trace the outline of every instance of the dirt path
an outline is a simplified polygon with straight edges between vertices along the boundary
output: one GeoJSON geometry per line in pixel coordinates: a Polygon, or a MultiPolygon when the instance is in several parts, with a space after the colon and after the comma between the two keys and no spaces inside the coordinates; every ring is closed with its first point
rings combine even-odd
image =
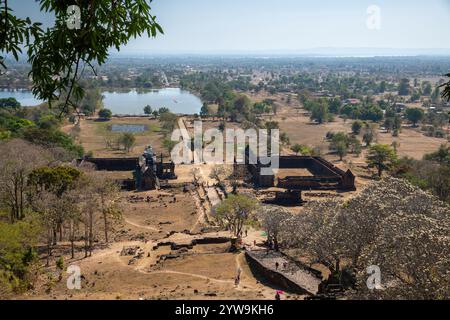
{"type": "MultiPolygon", "coordinates": [[[[214,181],[209,177],[210,173],[214,166],[214,164],[193,164],[192,167],[198,169],[202,180],[204,184],[204,188],[211,208],[215,206],[221,202],[221,199],[214,185],[214,181]]],[[[181,130],[187,130],[186,126],[184,122],[184,118],[178,118],[178,125],[181,130]]],[[[192,162],[193,158],[193,152],[189,150],[189,158],[192,162]]],[[[205,220],[204,217],[199,217],[199,221],[205,220]]],[[[202,212],[207,215],[211,212],[202,212]]]]}
{"type": "Polygon", "coordinates": [[[199,278],[202,279],[220,283],[234,284],[232,280],[225,280],[217,279],[201,275],[192,273],[181,272],[177,271],[170,270],[152,271],[138,270],[146,274],[153,274],[168,273],[182,275],[199,278]]]}
{"type": "Polygon", "coordinates": [[[124,222],[138,228],[140,228],[153,231],[158,232],[161,230],[147,225],[143,225],[133,222],[128,219],[127,220],[125,217],[124,222]]]}

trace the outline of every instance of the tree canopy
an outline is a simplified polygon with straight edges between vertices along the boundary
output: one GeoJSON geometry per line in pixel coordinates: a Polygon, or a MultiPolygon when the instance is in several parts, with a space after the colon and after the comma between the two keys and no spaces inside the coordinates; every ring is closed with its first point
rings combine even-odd
{"type": "MultiPolygon", "coordinates": [[[[154,37],[163,31],[152,12],[148,0],[125,0],[112,2],[107,0],[95,1],[90,1],[79,7],[80,11],[80,23],[79,28],[69,26],[68,3],[55,0],[38,0],[41,11],[55,16],[55,24],[43,30],[41,22],[34,22],[29,18],[23,19],[16,16],[9,6],[7,0],[0,0],[0,25],[4,26],[0,32],[0,52],[11,55],[18,60],[24,46],[31,68],[30,75],[33,79],[32,93],[39,99],[52,103],[61,99],[64,101],[61,107],[63,112],[67,112],[70,107],[75,107],[75,101],[83,97],[84,91],[79,81],[85,67],[92,69],[96,73],[94,64],[101,65],[107,60],[111,48],[118,50],[131,39],[146,34],[150,37],[154,37]]],[[[6,68],[4,57],[0,57],[0,67],[6,68]]]]}
{"type": "Polygon", "coordinates": [[[393,148],[388,145],[381,144],[377,144],[369,147],[369,152],[367,156],[367,161],[370,167],[375,167],[378,171],[378,176],[381,177],[383,171],[392,168],[395,163],[397,159],[396,153],[393,148]]]}

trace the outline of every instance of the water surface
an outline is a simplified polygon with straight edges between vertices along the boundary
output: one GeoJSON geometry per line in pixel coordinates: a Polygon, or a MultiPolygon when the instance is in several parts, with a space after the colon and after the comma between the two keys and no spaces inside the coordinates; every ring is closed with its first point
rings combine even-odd
{"type": "Polygon", "coordinates": [[[142,93],[134,90],[129,92],[103,92],[104,99],[103,101],[104,107],[110,109],[114,114],[131,115],[140,115],[144,114],[143,110],[146,105],[150,105],[153,109],[157,109],[163,107],[169,108],[173,113],[192,114],[199,113],[202,106],[202,102],[198,97],[187,91],[176,88],[166,88],[142,93]]]}
{"type": "Polygon", "coordinates": [[[25,90],[4,90],[0,89],[0,99],[3,98],[7,98],[14,97],[21,105],[22,106],[36,106],[42,103],[42,101],[35,98],[33,94],[29,91],[25,90]]]}
{"type": "Polygon", "coordinates": [[[121,132],[136,133],[143,132],[147,130],[146,125],[134,124],[112,124],[110,128],[111,131],[114,132],[121,132]]]}
{"type": "MultiPolygon", "coordinates": [[[[169,108],[173,113],[190,114],[199,113],[202,106],[202,102],[199,98],[188,91],[182,90],[178,88],[163,88],[165,89],[154,90],[143,92],[139,92],[135,90],[127,92],[115,92],[105,91],[102,93],[104,97],[103,102],[104,107],[110,109],[114,114],[123,115],[144,115],[143,109],[146,105],[150,105],[154,109],[158,109],[164,107],[169,108]]],[[[14,97],[20,102],[22,106],[34,106],[38,105],[42,102],[34,97],[30,91],[20,90],[7,91],[5,90],[0,90],[0,98],[5,98],[14,97]]]]}

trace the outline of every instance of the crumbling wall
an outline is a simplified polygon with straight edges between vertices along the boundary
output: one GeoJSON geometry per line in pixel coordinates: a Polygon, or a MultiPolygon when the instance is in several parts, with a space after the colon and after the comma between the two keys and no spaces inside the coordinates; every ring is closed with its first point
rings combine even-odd
{"type": "Polygon", "coordinates": [[[95,165],[97,170],[104,171],[102,170],[111,171],[130,171],[134,170],[139,164],[139,158],[136,157],[132,158],[89,158],[89,157],[82,160],[91,163],[95,165]]]}
{"type": "Polygon", "coordinates": [[[265,176],[261,175],[261,164],[247,164],[248,171],[252,174],[255,187],[260,187],[267,188],[275,186],[286,189],[301,190],[331,190],[335,189],[346,190],[355,190],[355,177],[350,170],[345,172],[331,163],[320,157],[302,156],[279,156],[279,168],[284,169],[307,169],[315,176],[292,176],[286,177],[275,182],[275,177],[272,175],[265,176]]]}
{"type": "Polygon", "coordinates": [[[287,278],[282,274],[276,271],[266,267],[248,252],[246,252],[245,256],[248,263],[252,271],[255,272],[271,283],[287,291],[294,293],[311,295],[311,293],[301,287],[292,281],[287,278]]]}

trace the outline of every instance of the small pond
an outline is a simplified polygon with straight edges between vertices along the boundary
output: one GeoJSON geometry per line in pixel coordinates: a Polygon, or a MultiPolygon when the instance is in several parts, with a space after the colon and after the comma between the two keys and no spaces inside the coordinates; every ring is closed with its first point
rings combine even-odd
{"type": "Polygon", "coordinates": [[[110,130],[113,132],[132,133],[138,133],[143,132],[148,130],[146,125],[140,124],[113,124],[110,126],[110,130]]]}

